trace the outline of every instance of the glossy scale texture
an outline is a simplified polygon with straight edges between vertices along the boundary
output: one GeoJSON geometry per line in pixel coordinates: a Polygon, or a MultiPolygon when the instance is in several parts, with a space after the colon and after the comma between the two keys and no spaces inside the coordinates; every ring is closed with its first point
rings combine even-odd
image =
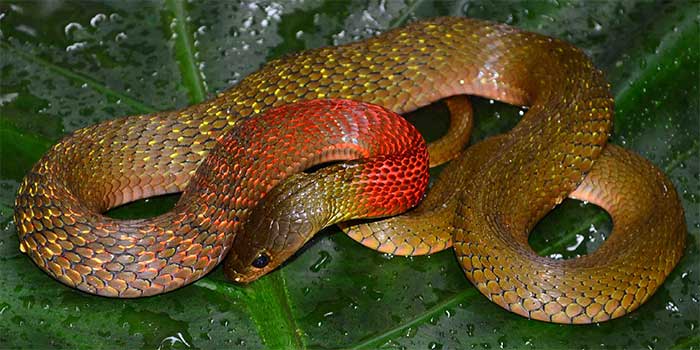
{"type": "MultiPolygon", "coordinates": [[[[531,108],[498,149],[498,154],[477,170],[478,182],[470,182],[457,204],[454,245],[467,276],[496,303],[499,295],[508,302],[501,305],[527,316],[558,322],[583,322],[574,308],[586,303],[570,296],[587,286],[548,285],[545,274],[529,264],[531,250],[523,237],[544,214],[576,188],[604,148],[612,120],[612,100],[602,75],[578,49],[558,40],[483,21],[453,18],[441,18],[409,25],[368,40],[344,46],[313,50],[275,60],[211,101],[178,111],[125,118],[80,130],[50,151],[22,184],[16,207],[16,219],[23,248],[47,271],[63,271],[64,267],[45,264],[44,254],[66,259],[90,261],[94,266],[83,264],[74,281],[88,289],[107,280],[109,272],[106,268],[107,253],[82,246],[95,235],[71,210],[57,214],[58,223],[68,228],[75,241],[69,248],[60,247],[44,227],[44,213],[34,209],[45,205],[38,189],[40,168],[55,161],[58,153],[74,149],[73,165],[65,177],[78,185],[73,193],[50,193],[64,198],[72,195],[81,200],[79,209],[96,213],[125,202],[149,196],[184,190],[201,161],[215,147],[217,138],[243,117],[255,115],[282,104],[310,98],[347,98],[379,104],[398,113],[408,111],[445,97],[460,94],[473,94],[531,108]],[[560,294],[556,299],[568,318],[532,296],[547,295],[560,294]],[[493,237],[495,243],[473,244],[468,240],[472,234],[493,237]],[[486,293],[484,287],[504,281],[512,283],[486,293]],[[511,250],[497,250],[503,245],[513,245],[511,250]],[[531,274],[517,274],[523,269],[531,274]]],[[[163,244],[151,238],[155,247],[150,253],[138,252],[140,266],[149,268],[157,256],[170,254],[163,244]]],[[[139,281],[140,290],[158,293],[152,286],[157,274],[150,269],[139,281]]],[[[604,297],[616,299],[617,278],[612,284],[600,279],[604,297]]],[[[675,263],[682,250],[666,251],[652,241],[657,253],[675,263]]],[[[665,240],[683,243],[685,233],[674,230],[662,233],[665,240]]],[[[611,261],[613,276],[644,275],[644,270],[616,270],[611,261]]],[[[589,320],[600,320],[620,314],[600,308],[589,320]]],[[[141,221],[130,223],[140,235],[155,230],[141,221]]],[[[654,288],[646,289],[635,294],[636,307],[654,288]]],[[[621,256],[641,263],[634,266],[648,266],[638,254],[621,256]]],[[[185,241],[181,249],[198,251],[197,246],[185,241]]],[[[553,273],[568,276],[570,271],[563,267],[553,273]]],[[[166,220],[159,223],[167,229],[177,223],[166,220]]],[[[235,241],[255,239],[245,236],[235,241]]],[[[188,281],[202,275],[194,273],[188,281]]],[[[107,220],[97,225],[102,228],[107,220]]]]}
{"type": "MultiPolygon", "coordinates": [[[[475,94],[509,103],[529,106],[529,110],[517,126],[507,134],[473,146],[445,169],[423,203],[409,214],[366,224],[341,224],[351,237],[366,246],[389,254],[408,255],[429,254],[453,246],[466,275],[484,295],[504,308],[528,318],[557,323],[592,323],[619,317],[635,309],[651,296],[680,259],[685,242],[686,230],[680,201],[669,180],[648,161],[614,146],[605,147],[612,122],[613,101],[602,75],[579,50],[561,41],[503,26],[456,19],[439,19],[439,25],[420,23],[385,34],[387,41],[400,46],[402,37],[415,34],[404,42],[430,43],[433,56],[430,64],[444,69],[443,82],[430,91],[441,89],[445,96],[461,93],[475,94]],[[536,223],[567,196],[598,204],[611,214],[615,227],[613,235],[599,250],[582,258],[560,261],[538,256],[527,243],[528,235],[536,223]],[[603,162],[585,178],[602,153],[603,162]]],[[[299,248],[319,229],[338,221],[317,222],[313,227],[286,223],[289,213],[327,213],[330,209],[324,197],[304,195],[302,201],[293,195],[302,184],[284,184],[253,211],[251,230],[244,230],[238,237],[226,266],[227,273],[240,281],[250,282],[275,267],[256,268],[251,263],[259,251],[272,252],[277,265],[299,248]]],[[[303,176],[309,185],[315,182],[312,176],[303,176]]]]}
{"type": "Polygon", "coordinates": [[[328,193],[343,191],[357,198],[372,198],[362,207],[356,208],[356,217],[374,217],[401,213],[419,202],[428,184],[428,157],[426,144],[416,129],[401,117],[378,106],[345,100],[313,100],[282,106],[242,122],[230,132],[217,139],[217,144],[196,171],[175,208],[166,214],[151,219],[127,221],[114,220],[99,214],[99,204],[90,204],[91,192],[80,178],[65,176],[76,170],[82,155],[78,144],[82,139],[72,136],[55,146],[27,177],[17,199],[17,222],[21,233],[21,247],[45,271],[65,284],[90,293],[116,297],[138,297],[162,293],[192,282],[207,273],[223,259],[251,209],[278,183],[290,175],[320,163],[358,158],[369,158],[362,163],[337,165],[328,170],[341,170],[342,181],[333,181],[320,190],[328,193]],[[86,198],[74,194],[84,191],[86,198]]]}

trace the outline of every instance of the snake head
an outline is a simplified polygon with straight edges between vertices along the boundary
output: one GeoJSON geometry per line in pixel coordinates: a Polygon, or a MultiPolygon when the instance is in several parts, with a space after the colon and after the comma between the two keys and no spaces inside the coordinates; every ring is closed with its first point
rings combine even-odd
{"type": "Polygon", "coordinates": [[[326,226],[328,207],[325,203],[324,199],[314,195],[317,190],[317,180],[315,175],[302,173],[292,176],[272,189],[251,212],[235,239],[224,264],[224,271],[228,278],[238,283],[249,283],[272,271],[283,263],[302,247],[316,233],[326,226]]]}

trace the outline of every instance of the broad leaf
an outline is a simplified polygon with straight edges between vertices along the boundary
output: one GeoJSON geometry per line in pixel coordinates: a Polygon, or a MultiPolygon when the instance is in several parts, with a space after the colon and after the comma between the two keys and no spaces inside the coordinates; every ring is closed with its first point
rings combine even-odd
{"type": "MultiPolygon", "coordinates": [[[[0,348],[128,348],[428,348],[700,348],[699,242],[700,236],[700,87],[700,31],[698,2],[582,2],[565,0],[516,2],[387,0],[341,1],[333,0],[269,2],[241,1],[187,2],[166,0],[162,2],[3,2],[0,10],[0,348]],[[364,38],[416,19],[447,15],[466,16],[499,21],[567,40],[585,50],[611,81],[616,99],[616,122],[612,141],[641,153],[669,174],[683,200],[689,234],[685,257],[650,302],[628,316],[598,325],[564,326],[531,321],[504,311],[484,297],[465,279],[451,251],[417,258],[388,257],[359,246],[336,229],[325,230],[286,266],[246,287],[226,283],[219,268],[195,284],[165,295],[136,300],[109,299],[84,294],[52,280],[19,251],[12,213],[18,182],[40,155],[67,132],[114,117],[180,107],[203,100],[237,82],[272,58],[308,48],[338,44],[364,38]]],[[[529,240],[538,253],[556,258],[571,258],[595,249],[613,227],[607,215],[595,207],[568,200],[540,223],[529,240]]],[[[518,108],[476,99],[477,125],[473,141],[510,129],[520,117],[518,108]]],[[[440,134],[448,123],[444,106],[438,103],[408,116],[431,139],[440,134]]],[[[177,195],[127,205],[109,214],[118,217],[144,217],[169,210],[177,195]]]]}

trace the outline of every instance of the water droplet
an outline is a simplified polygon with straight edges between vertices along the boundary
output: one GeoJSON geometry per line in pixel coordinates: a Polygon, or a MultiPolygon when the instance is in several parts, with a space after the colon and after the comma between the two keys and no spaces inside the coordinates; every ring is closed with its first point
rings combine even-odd
{"type": "Polygon", "coordinates": [[[118,23],[120,23],[123,19],[120,15],[116,13],[111,13],[109,17],[110,21],[118,23]]]}
{"type": "MultiPolygon", "coordinates": [[[[26,25],[22,24],[16,27],[17,30],[26,34],[30,36],[35,37],[37,36],[37,33],[35,29],[26,25]]],[[[0,30],[0,37],[2,37],[2,33],[0,30]]]]}
{"type": "Polygon", "coordinates": [[[128,38],[128,36],[123,32],[119,32],[115,37],[115,42],[117,42],[117,43],[126,41],[128,38]]]}
{"type": "Polygon", "coordinates": [[[584,236],[579,234],[576,234],[576,241],[575,243],[571,245],[566,247],[566,250],[569,251],[573,251],[577,249],[584,240],[584,236]]]}
{"type": "Polygon", "coordinates": [[[248,17],[243,23],[243,28],[245,28],[247,29],[251,27],[253,23],[253,17],[248,17]]]}
{"type": "Polygon", "coordinates": [[[507,344],[506,342],[507,338],[506,336],[502,336],[498,338],[499,348],[503,349],[506,348],[507,344]]]}
{"type": "Polygon", "coordinates": [[[70,45],[65,48],[66,52],[75,52],[80,50],[86,47],[88,43],[84,42],[77,42],[75,43],[70,45]]]}
{"type": "Polygon", "coordinates": [[[665,309],[668,311],[675,313],[679,312],[679,310],[678,306],[671,301],[670,301],[666,303],[665,309]]]}
{"type": "Polygon", "coordinates": [[[407,338],[413,338],[417,333],[417,329],[413,327],[409,327],[406,331],[405,336],[407,338]]]}
{"type": "Polygon", "coordinates": [[[430,342],[428,346],[429,349],[432,350],[438,350],[443,348],[443,344],[442,344],[435,342],[430,342]]]}
{"type": "Polygon", "coordinates": [[[107,20],[107,16],[105,14],[99,13],[97,14],[91,18],[90,23],[91,26],[96,28],[99,25],[106,20],[107,20]]]}
{"type": "Polygon", "coordinates": [[[0,303],[0,315],[1,315],[10,308],[10,305],[8,303],[2,302],[4,303],[0,303]]]}
{"type": "Polygon", "coordinates": [[[332,259],[331,254],[326,251],[319,251],[319,257],[315,263],[309,268],[312,272],[318,272],[326,266],[332,261],[332,259]]]}
{"type": "Polygon", "coordinates": [[[66,36],[72,39],[72,35],[77,31],[83,30],[83,27],[79,23],[71,22],[64,27],[64,32],[66,36]]]}
{"type": "Polygon", "coordinates": [[[9,93],[1,95],[0,96],[0,106],[2,106],[11,102],[15,100],[19,95],[18,93],[9,93]]]}
{"type": "Polygon", "coordinates": [[[157,348],[158,350],[163,349],[164,344],[170,346],[168,347],[173,347],[176,343],[180,343],[184,345],[185,347],[189,348],[191,347],[189,343],[188,343],[180,332],[179,332],[174,336],[170,336],[163,339],[160,343],[159,347],[157,348]]]}

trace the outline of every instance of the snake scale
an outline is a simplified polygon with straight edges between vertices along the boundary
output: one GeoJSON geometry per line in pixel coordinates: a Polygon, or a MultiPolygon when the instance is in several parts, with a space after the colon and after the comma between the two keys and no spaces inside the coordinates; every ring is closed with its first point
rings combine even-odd
{"type": "MultiPolygon", "coordinates": [[[[613,100],[603,76],[580,50],[560,40],[490,22],[464,18],[438,18],[416,22],[363,41],[302,52],[273,60],[212,100],[180,110],[119,118],[79,130],[60,141],[35,165],[20,186],[14,213],[22,251],[53,278],[85,292],[116,297],[140,297],[164,292],[186,285],[205,275],[227,255],[224,271],[235,280],[248,283],[279,265],[323,226],[354,217],[340,212],[355,205],[366,215],[383,216],[404,210],[416,203],[424,178],[417,169],[427,167],[424,159],[397,145],[404,141],[421,148],[407,133],[410,128],[388,117],[376,128],[391,147],[378,145],[362,131],[372,125],[349,120],[349,106],[384,116],[391,113],[370,105],[325,99],[349,99],[378,105],[400,114],[450,96],[470,94],[530,108],[511,132],[474,145],[448,165],[423,202],[408,214],[365,224],[346,224],[342,226],[352,238],[373,249],[400,255],[428,254],[452,246],[467,277],[486,297],[508,310],[530,318],[559,323],[590,323],[618,317],[638,308],[656,290],[682,256],[686,232],[682,208],[671,182],[645,159],[606,143],[612,124],[613,100]],[[596,203],[611,214],[615,231],[597,251],[577,259],[553,260],[536,255],[527,243],[527,235],[537,221],[567,196],[596,203]],[[184,191],[173,211],[151,219],[119,221],[101,215],[105,210],[140,198],[184,191]],[[398,194],[387,201],[398,205],[393,210],[371,211],[379,203],[347,193],[351,185],[374,179],[396,181],[377,193],[398,194]],[[337,164],[310,174],[291,175],[315,163],[362,156],[371,160],[337,164]],[[366,165],[391,160],[392,166],[374,168],[374,174],[363,173],[366,165]],[[320,137],[327,134],[344,146],[336,149],[320,137]],[[396,154],[413,154],[406,161],[391,157],[396,154]],[[321,117],[337,117],[324,128],[321,117]],[[321,101],[284,105],[314,98],[321,101]],[[414,179],[405,183],[397,174],[414,179]]],[[[450,151],[431,150],[431,158],[450,151]]]]}

